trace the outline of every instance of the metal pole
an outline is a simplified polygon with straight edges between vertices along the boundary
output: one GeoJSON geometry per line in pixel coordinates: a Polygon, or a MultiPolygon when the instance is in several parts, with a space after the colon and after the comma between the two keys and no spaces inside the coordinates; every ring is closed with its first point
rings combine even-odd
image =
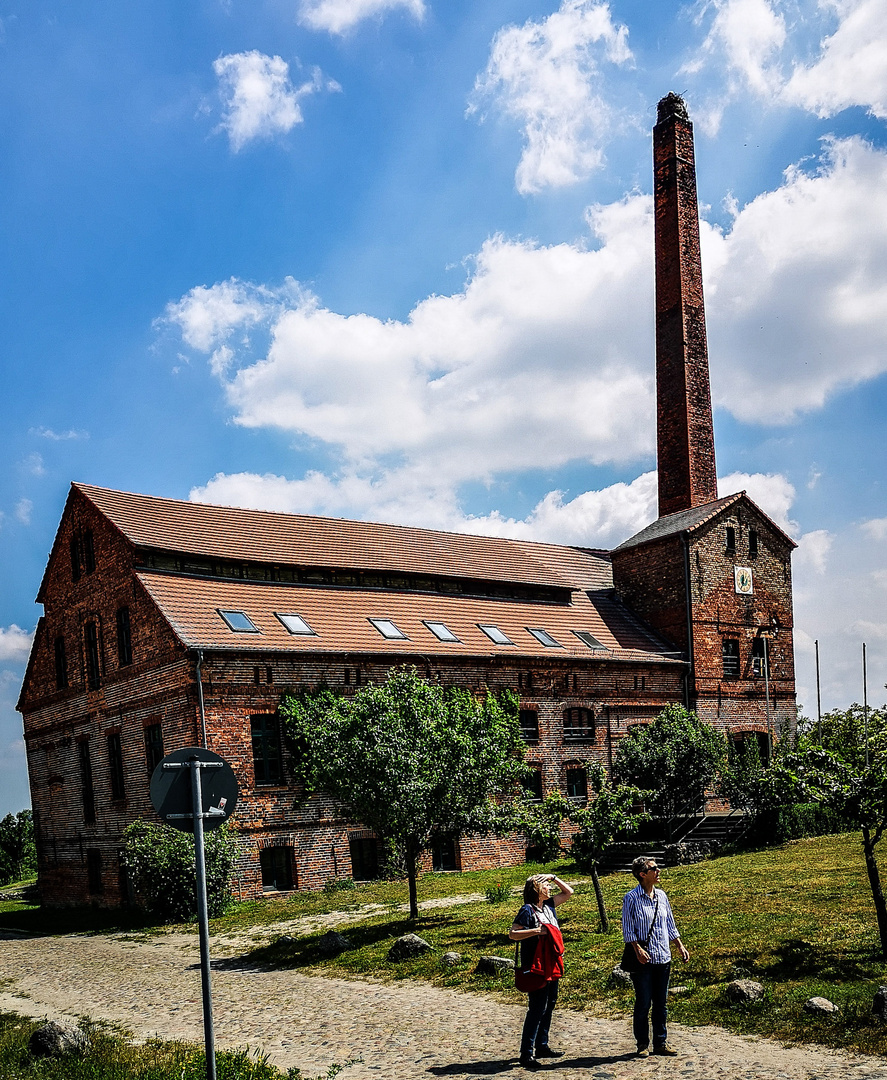
{"type": "Polygon", "coordinates": [[[821,707],[820,667],[819,648],[818,638],[815,642],[816,674],[817,706],[817,721],[818,741],[821,748],[822,745],[821,707]]]}
{"type": "Polygon", "coordinates": [[[207,897],[206,883],[203,816],[202,809],[201,762],[193,758],[190,763],[192,782],[192,806],[194,825],[195,864],[196,874],[203,1008],[207,1080],[216,1080],[215,1041],[212,1008],[207,897]]]}
{"type": "Polygon", "coordinates": [[[772,760],[773,752],[773,737],[771,725],[770,700],[769,691],[769,668],[768,645],[768,639],[766,635],[762,635],[764,650],[765,699],[769,749],[769,760],[772,760]]]}
{"type": "Polygon", "coordinates": [[[867,694],[866,655],[866,643],[863,641],[862,649],[863,685],[864,711],[865,758],[865,764],[867,770],[869,766],[869,734],[867,694]]]}

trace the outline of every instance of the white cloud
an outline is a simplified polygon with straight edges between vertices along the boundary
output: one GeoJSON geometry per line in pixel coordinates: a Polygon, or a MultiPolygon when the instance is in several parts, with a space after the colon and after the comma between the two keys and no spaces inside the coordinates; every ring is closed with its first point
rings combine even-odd
{"type": "Polygon", "coordinates": [[[601,95],[600,63],[629,64],[632,60],[626,27],[614,24],[608,3],[591,0],[563,0],[560,9],[540,22],[527,21],[524,25],[500,28],[493,40],[487,67],[477,79],[468,111],[476,111],[485,100],[492,100],[504,114],[518,120],[526,143],[516,173],[516,187],[523,194],[535,193],[546,187],[560,187],[578,182],[603,163],[602,142],[614,126],[615,110],[601,95]]]}
{"type": "Polygon", "coordinates": [[[683,72],[694,73],[712,61],[723,64],[733,89],[748,88],[761,95],[772,95],[783,81],[778,64],[779,56],[786,39],[786,23],[777,5],[766,0],[715,0],[704,6],[704,13],[714,10],[713,22],[697,57],[684,66],[683,72]]]}
{"type": "Polygon", "coordinates": [[[864,533],[873,540],[878,541],[882,541],[887,540],[887,518],[870,519],[863,523],[861,527],[864,533]]]}
{"type": "Polygon", "coordinates": [[[808,570],[819,575],[824,575],[828,566],[828,558],[834,542],[834,536],[826,530],[815,530],[803,535],[799,541],[799,546],[794,555],[795,571],[800,567],[804,571],[808,570]]]}
{"type": "Polygon", "coordinates": [[[303,121],[300,99],[324,89],[337,90],[339,84],[322,78],[319,69],[315,69],[311,79],[296,87],[290,82],[289,65],[279,56],[269,56],[253,50],[246,52],[221,56],[212,64],[218,80],[225,113],[220,127],[227,132],[233,150],[238,151],[251,140],[284,134],[303,121]]]}
{"type": "Polygon", "coordinates": [[[796,491],[793,485],[781,474],[752,474],[736,472],[718,479],[718,494],[720,498],[743,490],[763,510],[768,514],[781,529],[790,535],[796,536],[798,532],[798,524],[789,518],[789,511],[795,500],[796,491]]]}
{"type": "Polygon", "coordinates": [[[423,0],[302,0],[299,13],[300,22],[316,30],[325,30],[337,34],[343,34],[365,19],[383,15],[390,11],[401,8],[406,10],[419,21],[423,18],[426,10],[423,0]]]}
{"type": "Polygon", "coordinates": [[[31,514],[33,509],[33,505],[32,501],[26,498],[21,498],[17,503],[15,509],[15,514],[16,518],[21,524],[28,525],[31,521],[31,514]]]}
{"type": "Polygon", "coordinates": [[[0,627],[0,662],[17,661],[25,660],[29,655],[33,634],[21,628],[14,623],[7,627],[0,627]]]}
{"type": "Polygon", "coordinates": [[[26,456],[23,462],[24,470],[29,474],[40,478],[46,474],[46,470],[43,458],[41,454],[37,452],[32,452],[26,456]]]}
{"type": "Polygon", "coordinates": [[[90,434],[85,431],[72,429],[62,432],[57,432],[52,429],[43,427],[29,429],[29,434],[38,437],[46,439],[50,441],[64,441],[88,439],[90,434]]]}
{"type": "Polygon", "coordinates": [[[820,9],[832,10],[840,17],[837,31],[822,42],[819,57],[811,64],[798,63],[783,92],[784,100],[804,107],[823,117],[831,116],[848,107],[863,106],[880,119],[887,118],[887,0],[821,0],[820,9]]]}

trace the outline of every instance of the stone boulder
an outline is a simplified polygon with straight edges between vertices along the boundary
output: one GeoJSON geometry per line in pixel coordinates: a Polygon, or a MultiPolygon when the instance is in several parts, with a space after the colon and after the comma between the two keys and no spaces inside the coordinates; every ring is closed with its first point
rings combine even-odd
{"type": "Polygon", "coordinates": [[[34,1031],[29,1039],[29,1050],[36,1057],[61,1057],[84,1050],[88,1042],[86,1035],[80,1028],[67,1024],[61,1024],[54,1021],[50,1021],[34,1031]]]}
{"type": "Polygon", "coordinates": [[[330,930],[317,941],[316,948],[323,956],[333,956],[338,954],[353,947],[352,942],[346,937],[336,931],[330,930]]]}
{"type": "Polygon", "coordinates": [[[816,996],[807,1000],[804,1005],[804,1009],[811,1014],[822,1016],[827,1016],[839,1013],[839,1008],[832,1002],[828,999],[816,996]]]}
{"type": "Polygon", "coordinates": [[[484,955],[479,958],[476,970],[476,974],[493,975],[499,975],[508,972],[514,972],[514,963],[513,959],[490,955],[484,955]]]}
{"type": "Polygon", "coordinates": [[[441,965],[447,967],[458,967],[462,962],[463,958],[460,953],[452,951],[447,951],[441,957],[441,965]]]}
{"type": "Polygon", "coordinates": [[[388,959],[394,961],[409,959],[419,956],[431,950],[432,946],[425,940],[414,934],[410,933],[402,936],[395,941],[388,953],[388,959]]]}
{"type": "Polygon", "coordinates": [[[618,987],[632,987],[633,985],[630,974],[618,965],[613,968],[608,980],[608,986],[613,988],[618,987]]]}
{"type": "Polygon", "coordinates": [[[736,979],[726,985],[726,994],[733,1004],[742,1004],[755,1002],[761,1000],[764,994],[764,987],[761,983],[748,979],[736,979]]]}
{"type": "Polygon", "coordinates": [[[874,996],[872,1010],[872,1014],[883,1023],[887,1023],[887,986],[881,985],[874,996]]]}
{"type": "Polygon", "coordinates": [[[689,841],[664,845],[664,853],[663,862],[665,866],[687,865],[698,862],[716,853],[720,847],[720,843],[716,841],[689,841]]]}

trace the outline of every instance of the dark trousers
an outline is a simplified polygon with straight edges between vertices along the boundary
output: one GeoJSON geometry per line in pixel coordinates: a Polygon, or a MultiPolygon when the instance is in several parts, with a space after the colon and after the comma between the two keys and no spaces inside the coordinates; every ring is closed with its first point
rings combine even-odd
{"type": "Polygon", "coordinates": [[[633,1032],[639,1050],[648,1047],[650,1040],[650,1027],[648,1018],[652,1008],[652,1032],[654,1049],[661,1046],[667,1042],[667,999],[671,964],[646,963],[638,971],[630,973],[635,991],[635,1003],[633,1017],[633,1032]]]}
{"type": "Polygon", "coordinates": [[[558,997],[559,979],[551,979],[540,989],[528,993],[528,1010],[523,1028],[520,1052],[521,1058],[533,1056],[534,1052],[548,1046],[549,1032],[552,1015],[558,997]]]}

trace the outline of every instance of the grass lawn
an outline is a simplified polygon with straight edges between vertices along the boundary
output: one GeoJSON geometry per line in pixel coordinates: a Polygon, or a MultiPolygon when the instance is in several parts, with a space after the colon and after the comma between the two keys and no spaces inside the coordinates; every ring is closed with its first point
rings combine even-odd
{"type": "MultiPolygon", "coordinates": [[[[881,955],[871,894],[856,833],[798,841],[776,848],[724,857],[663,872],[662,879],[692,958],[689,965],[676,964],[671,982],[689,988],[670,1002],[671,1019],[684,1024],[711,1024],[794,1042],[814,1042],[887,1056],[887,1030],[870,1016],[872,998],[879,985],[887,983],[887,965],[881,955]],[[762,1002],[744,1007],[731,1006],[723,992],[734,963],[744,967],[767,988],[762,1002]],[[813,995],[827,997],[841,1008],[837,1017],[822,1019],[807,1015],[802,1004],[813,995]]],[[[297,893],[288,898],[241,904],[211,924],[213,933],[240,931],[302,916],[341,911],[363,921],[341,929],[356,947],[332,959],[321,959],[316,947],[319,934],[257,946],[249,959],[273,966],[428,980],[438,985],[497,994],[519,1001],[510,977],[481,977],[474,973],[479,954],[514,955],[506,934],[519,904],[518,897],[494,905],[485,901],[425,911],[414,925],[396,907],[407,902],[406,882],[376,882],[333,893],[297,893]],[[393,939],[411,930],[430,941],[435,952],[415,960],[393,965],[386,956],[393,939]],[[443,951],[461,952],[464,962],[455,969],[442,968],[438,959],[443,951]],[[357,910],[368,903],[379,907],[367,918],[357,910]]],[[[615,1015],[630,1010],[633,992],[606,986],[622,949],[618,918],[623,894],[635,882],[623,874],[601,879],[613,929],[601,935],[591,882],[580,884],[574,899],[559,910],[568,952],[559,1005],[615,1015]]],[[[146,927],[136,916],[92,911],[45,912],[20,904],[0,905],[0,925],[48,933],[146,927]]],[[[427,874],[419,882],[419,900],[478,892],[498,883],[517,887],[536,866],[461,874],[427,874]]],[[[567,881],[582,877],[568,862],[555,867],[567,881]]]]}

